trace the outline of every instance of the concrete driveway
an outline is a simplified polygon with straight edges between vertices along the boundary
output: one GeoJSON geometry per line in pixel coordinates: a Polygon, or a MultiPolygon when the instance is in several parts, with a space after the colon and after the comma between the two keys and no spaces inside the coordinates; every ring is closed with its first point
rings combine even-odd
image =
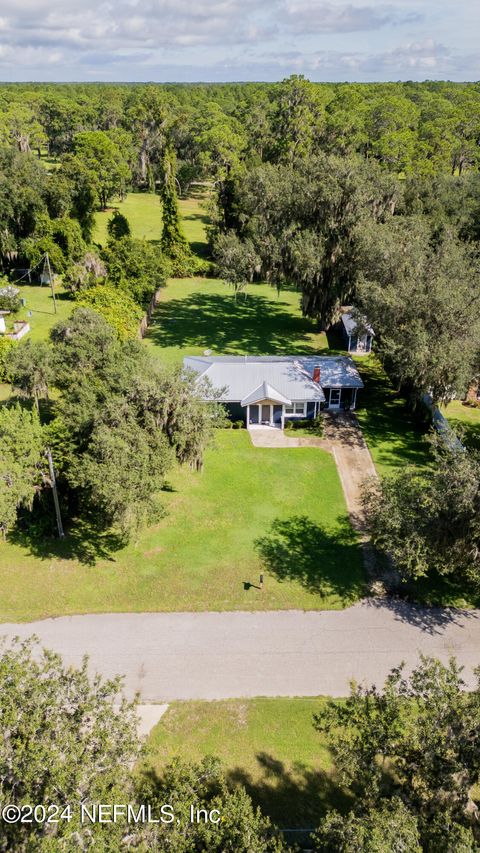
{"type": "Polygon", "coordinates": [[[131,697],[138,691],[143,702],[166,702],[177,699],[214,699],[258,696],[347,695],[350,678],[380,685],[391,668],[404,660],[409,667],[416,664],[420,652],[447,660],[452,654],[466,667],[465,676],[468,685],[473,686],[473,667],[480,663],[480,611],[457,611],[426,609],[407,605],[401,602],[370,599],[344,611],[106,614],[64,617],[32,623],[0,625],[0,635],[25,637],[36,634],[44,645],[61,653],[68,664],[79,664],[84,653],[89,655],[91,669],[107,677],[125,674],[125,693],[131,697]]]}

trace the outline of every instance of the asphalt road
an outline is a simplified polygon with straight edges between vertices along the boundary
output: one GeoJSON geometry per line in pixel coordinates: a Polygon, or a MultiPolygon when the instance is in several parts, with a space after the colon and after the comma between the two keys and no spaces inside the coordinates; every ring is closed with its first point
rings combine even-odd
{"type": "Polygon", "coordinates": [[[464,667],[467,686],[474,686],[473,667],[480,663],[480,611],[456,611],[425,609],[400,603],[369,600],[343,611],[309,611],[194,613],[102,614],[55,618],[32,623],[0,625],[0,633],[8,637],[37,635],[42,644],[61,653],[68,664],[79,664],[84,654],[88,654],[91,670],[108,677],[118,674],[125,675],[125,692],[129,697],[139,691],[142,702],[167,702],[177,699],[214,699],[255,696],[346,695],[350,679],[381,685],[389,670],[403,660],[409,668],[416,664],[420,652],[446,660],[453,654],[464,667]]]}

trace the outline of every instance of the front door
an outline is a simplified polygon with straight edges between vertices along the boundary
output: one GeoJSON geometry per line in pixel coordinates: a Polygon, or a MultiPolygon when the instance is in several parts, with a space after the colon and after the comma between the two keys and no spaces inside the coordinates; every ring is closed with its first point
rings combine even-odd
{"type": "Polygon", "coordinates": [[[262,412],[262,416],[261,419],[263,424],[268,423],[266,424],[270,424],[271,420],[271,409],[270,405],[266,405],[264,403],[261,407],[262,412]]]}
{"type": "Polygon", "coordinates": [[[330,388],[329,407],[331,409],[337,409],[340,407],[341,397],[341,389],[330,388]]]}
{"type": "Polygon", "coordinates": [[[282,422],[282,418],[283,406],[281,405],[274,405],[273,408],[273,421],[276,426],[280,426],[281,427],[282,422]]]}

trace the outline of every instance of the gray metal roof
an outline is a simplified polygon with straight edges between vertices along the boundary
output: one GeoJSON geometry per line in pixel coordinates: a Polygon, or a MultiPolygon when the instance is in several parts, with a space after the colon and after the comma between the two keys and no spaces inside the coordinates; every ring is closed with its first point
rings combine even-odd
{"type": "Polygon", "coordinates": [[[240,402],[255,394],[263,383],[272,386],[278,394],[292,401],[325,401],[324,388],[363,388],[363,383],[351,358],[332,356],[294,356],[189,356],[184,358],[184,367],[195,371],[200,376],[208,378],[214,388],[228,388],[222,399],[226,402],[240,402]],[[313,372],[316,367],[320,368],[320,383],[313,382],[313,372]]]}
{"type": "MultiPolygon", "coordinates": [[[[357,331],[358,325],[358,321],[350,312],[346,312],[342,314],[341,319],[346,331],[348,335],[355,335],[357,331]]],[[[360,317],[363,327],[368,334],[373,335],[375,334],[372,327],[368,323],[365,317],[360,317]]]]}
{"type": "Polygon", "coordinates": [[[261,401],[268,400],[277,403],[290,405],[292,401],[279,392],[279,391],[267,382],[264,382],[253,391],[245,398],[241,400],[241,405],[245,406],[249,404],[254,404],[261,401]]]}

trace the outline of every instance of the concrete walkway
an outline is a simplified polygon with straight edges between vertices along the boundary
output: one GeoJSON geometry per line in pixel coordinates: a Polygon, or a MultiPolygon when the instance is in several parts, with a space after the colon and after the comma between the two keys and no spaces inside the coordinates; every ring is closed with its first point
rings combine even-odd
{"type": "Polygon", "coordinates": [[[278,428],[268,427],[257,427],[248,430],[253,445],[257,447],[270,448],[313,447],[311,446],[320,447],[330,452],[331,450],[329,442],[317,436],[297,436],[292,432],[289,434],[285,431],[278,428]]]}
{"type": "Polygon", "coordinates": [[[416,664],[420,652],[446,660],[453,654],[464,667],[467,684],[473,686],[473,667],[480,663],[480,611],[454,611],[415,607],[393,600],[369,599],[343,611],[310,611],[113,614],[64,617],[26,624],[5,624],[0,626],[0,635],[26,637],[36,633],[43,645],[59,652],[68,664],[79,665],[84,654],[89,654],[91,670],[108,677],[125,674],[125,691],[130,698],[139,691],[142,703],[167,702],[177,699],[213,699],[260,696],[347,695],[350,679],[381,685],[389,670],[404,660],[409,667],[416,664]]]}

